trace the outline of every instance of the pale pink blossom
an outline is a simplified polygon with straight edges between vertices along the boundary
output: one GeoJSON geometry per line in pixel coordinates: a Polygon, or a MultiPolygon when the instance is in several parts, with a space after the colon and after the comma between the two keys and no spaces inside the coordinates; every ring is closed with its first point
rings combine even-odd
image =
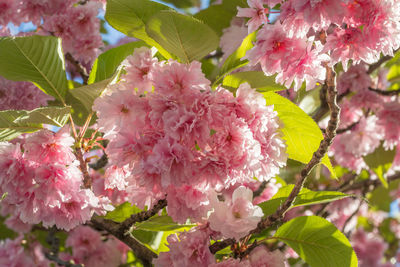
{"type": "Polygon", "coordinates": [[[285,259],[284,254],[280,251],[278,250],[270,251],[264,246],[262,245],[257,247],[250,253],[249,258],[250,263],[251,267],[285,267],[285,259]]]}
{"type": "Polygon", "coordinates": [[[384,103],[377,115],[378,119],[377,123],[379,127],[383,128],[384,136],[384,144],[385,148],[389,149],[393,149],[397,145],[399,144],[400,140],[400,103],[397,101],[390,102],[384,103]]]}
{"type": "Polygon", "coordinates": [[[306,90],[313,89],[318,83],[322,83],[325,79],[326,75],[326,70],[324,66],[323,68],[322,62],[326,62],[329,61],[329,56],[325,54],[321,53],[322,49],[322,45],[318,43],[313,44],[311,40],[310,42],[304,44],[303,48],[298,47],[298,55],[292,55],[291,61],[283,72],[279,72],[276,78],[276,82],[284,85],[288,88],[294,88],[295,91],[299,90],[302,85],[304,80],[306,83],[306,90]],[[294,87],[291,86],[294,81],[294,87]]]}
{"type": "Polygon", "coordinates": [[[378,117],[374,116],[370,116],[367,118],[361,118],[359,123],[349,132],[344,133],[341,137],[342,138],[342,142],[346,142],[346,152],[354,154],[357,157],[364,156],[371,153],[380,145],[380,141],[383,137],[382,130],[377,124],[378,117]]]}
{"type": "Polygon", "coordinates": [[[99,117],[98,122],[99,129],[107,134],[112,134],[128,126],[128,124],[132,124],[139,128],[144,126],[145,118],[148,108],[146,101],[142,98],[139,98],[135,93],[134,88],[130,89],[126,88],[124,83],[114,85],[106,91],[102,97],[96,99],[93,106],[93,110],[97,112],[99,117]]]}
{"type": "Polygon", "coordinates": [[[214,255],[210,252],[209,247],[210,244],[208,232],[200,229],[194,228],[188,232],[179,233],[179,237],[174,234],[170,235],[167,239],[169,244],[168,246],[170,250],[169,252],[160,252],[158,259],[153,260],[153,264],[157,267],[179,267],[184,266],[201,267],[208,266],[215,262],[214,255]]]}
{"type": "Polygon", "coordinates": [[[76,159],[72,151],[72,147],[75,141],[70,134],[70,129],[66,126],[61,128],[58,132],[54,133],[49,130],[45,129],[37,132],[29,136],[25,141],[26,142],[24,146],[25,152],[25,157],[29,160],[34,161],[41,164],[52,163],[56,163],[64,165],[69,165],[76,159]]]}
{"type": "Polygon", "coordinates": [[[247,35],[248,31],[246,27],[242,25],[237,25],[233,24],[229,27],[224,29],[222,35],[220,39],[220,46],[224,55],[223,56],[221,60],[221,62],[225,62],[225,61],[241,44],[243,40],[247,35]]]}
{"type": "Polygon", "coordinates": [[[324,52],[330,52],[331,60],[330,64],[333,65],[341,61],[343,67],[346,72],[347,68],[348,62],[351,59],[355,65],[356,64],[363,61],[369,64],[373,63],[379,59],[379,53],[374,52],[371,48],[371,41],[365,37],[365,33],[358,28],[350,28],[344,29],[336,28],[332,34],[328,35],[326,39],[326,43],[324,47],[324,52]]]}
{"type": "Polygon", "coordinates": [[[47,106],[47,101],[54,99],[41,91],[41,90],[31,83],[27,82],[16,82],[8,80],[0,76],[0,110],[6,110],[10,109],[21,110],[31,110],[37,108],[41,106],[47,106]]]}
{"type": "Polygon", "coordinates": [[[250,189],[240,186],[233,193],[231,201],[226,199],[224,202],[218,200],[216,196],[210,200],[211,202],[211,207],[214,208],[214,212],[209,216],[210,227],[212,230],[221,232],[224,237],[231,238],[238,240],[256,227],[263,215],[261,208],[252,204],[253,193],[250,189]]]}
{"type": "Polygon", "coordinates": [[[380,262],[384,256],[384,252],[385,252],[387,248],[387,244],[380,237],[380,236],[374,233],[367,233],[360,227],[357,231],[352,234],[350,240],[355,251],[360,265],[361,266],[371,267],[380,266],[380,262]]]}
{"type": "Polygon", "coordinates": [[[249,8],[243,8],[239,7],[237,8],[238,10],[237,17],[243,17],[250,18],[246,25],[248,26],[248,33],[254,32],[256,30],[262,25],[269,22],[268,17],[269,9],[264,7],[264,5],[263,0],[249,0],[247,1],[249,8]]]}
{"type": "Polygon", "coordinates": [[[87,226],[79,226],[70,232],[66,241],[66,246],[71,247],[72,249],[72,258],[76,263],[91,267],[100,267],[119,266],[122,262],[122,258],[123,256],[121,252],[118,248],[120,241],[118,241],[112,237],[104,241],[103,241],[100,233],[87,226]]]}
{"type": "Polygon", "coordinates": [[[101,4],[91,1],[84,5],[72,6],[62,13],[47,17],[44,21],[43,28],[47,31],[51,32],[62,39],[63,48],[65,52],[69,52],[77,59],[84,62],[92,62],[99,53],[99,49],[103,44],[100,32],[100,20],[97,18],[98,10],[101,4]]]}
{"type": "Polygon", "coordinates": [[[238,259],[229,258],[229,259],[221,261],[217,263],[214,263],[207,266],[209,267],[251,267],[249,260],[245,259],[242,260],[238,259]]]}
{"type": "Polygon", "coordinates": [[[283,27],[291,33],[289,34],[294,34],[298,36],[305,36],[311,27],[316,31],[329,29],[328,28],[332,23],[341,24],[346,14],[346,10],[343,4],[344,1],[340,0],[290,0],[282,4],[280,20],[283,21],[283,27]]]}
{"type": "MultiPolygon", "coordinates": [[[[334,141],[329,150],[329,156],[330,156],[334,157],[336,162],[340,165],[344,167],[354,171],[359,174],[363,169],[367,169],[368,168],[364,160],[361,156],[357,156],[347,150],[348,144],[349,144],[347,139],[345,138],[343,134],[341,134],[334,139],[334,141]]],[[[356,146],[356,144],[352,145],[356,146]]]]}
{"type": "Polygon", "coordinates": [[[50,266],[50,262],[45,258],[42,251],[43,247],[36,243],[31,243],[26,250],[22,244],[23,240],[23,236],[20,236],[13,240],[8,239],[0,241],[0,266],[15,267],[35,266],[36,267],[46,267],[50,266]]]}
{"type": "Polygon", "coordinates": [[[170,186],[167,191],[167,197],[168,205],[167,207],[168,215],[171,216],[174,221],[184,224],[189,217],[192,222],[197,222],[207,217],[207,213],[209,209],[209,200],[207,194],[208,188],[194,188],[190,186],[184,185],[185,186],[178,187],[170,186]]]}
{"type": "Polygon", "coordinates": [[[142,47],[134,50],[133,55],[127,57],[125,61],[124,61],[126,73],[121,78],[125,79],[129,87],[133,88],[137,88],[139,93],[148,92],[152,90],[153,72],[154,66],[159,63],[155,57],[154,59],[152,50],[146,47],[142,47]]]}
{"type": "Polygon", "coordinates": [[[192,93],[193,95],[198,92],[203,90],[210,91],[210,81],[206,79],[201,69],[201,65],[199,62],[195,61],[189,64],[181,64],[173,60],[169,60],[168,62],[155,69],[154,78],[154,84],[155,92],[161,94],[165,97],[173,96],[175,98],[192,93]]]}
{"type": "Polygon", "coordinates": [[[349,92],[356,92],[367,89],[372,86],[372,80],[369,74],[367,74],[367,66],[363,63],[351,66],[346,72],[341,73],[338,80],[337,88],[339,94],[343,94],[349,92]]]}

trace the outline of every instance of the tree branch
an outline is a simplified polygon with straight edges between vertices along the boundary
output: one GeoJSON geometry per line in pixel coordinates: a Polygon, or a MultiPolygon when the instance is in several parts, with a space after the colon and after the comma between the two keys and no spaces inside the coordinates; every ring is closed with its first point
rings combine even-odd
{"type": "Polygon", "coordinates": [[[66,53],[65,56],[66,59],[74,66],[76,70],[81,76],[83,80],[83,83],[86,84],[88,83],[89,76],[87,72],[85,67],[69,53],[66,53]]]}
{"type": "MultiPolygon", "coordinates": [[[[378,180],[366,180],[352,184],[343,188],[342,187],[342,192],[345,192],[354,190],[358,190],[366,187],[368,188],[372,186],[374,187],[378,186],[381,182],[377,179],[378,180]]],[[[396,173],[392,175],[388,177],[387,178],[387,182],[389,183],[400,179],[400,173],[396,173]]]]}
{"type": "Polygon", "coordinates": [[[155,253],[135,239],[130,233],[128,234],[122,233],[120,230],[120,224],[97,216],[95,216],[90,220],[94,227],[104,230],[111,234],[130,247],[137,258],[138,257],[140,259],[145,267],[149,267],[152,266],[152,259],[157,258],[157,254],[155,253]]]}
{"type": "Polygon", "coordinates": [[[367,71],[367,74],[370,74],[380,67],[382,64],[390,60],[391,58],[392,60],[392,56],[385,56],[381,57],[376,63],[370,65],[367,71]]]}
{"type": "Polygon", "coordinates": [[[400,89],[387,91],[386,90],[382,90],[376,89],[369,87],[368,89],[371,91],[384,96],[392,96],[399,95],[400,93],[400,89]]]}
{"type": "Polygon", "coordinates": [[[157,204],[153,206],[153,208],[149,210],[134,214],[129,218],[122,222],[118,230],[122,233],[120,234],[125,234],[126,231],[130,229],[131,226],[137,222],[140,222],[145,221],[157,214],[162,209],[167,206],[167,200],[165,199],[161,199],[163,200],[159,200],[157,204]]]}

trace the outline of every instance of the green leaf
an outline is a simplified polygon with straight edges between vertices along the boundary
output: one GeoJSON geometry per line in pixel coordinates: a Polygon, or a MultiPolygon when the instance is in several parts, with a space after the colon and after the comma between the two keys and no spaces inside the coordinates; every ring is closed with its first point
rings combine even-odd
{"type": "Polygon", "coordinates": [[[144,41],[151,46],[155,46],[162,55],[167,59],[171,58],[171,55],[146,33],[145,26],[146,24],[152,16],[162,10],[170,10],[170,8],[162,4],[147,0],[108,0],[107,3],[105,18],[112,27],[125,34],[132,37],[135,37],[144,41]]]}
{"type": "Polygon", "coordinates": [[[141,212],[142,210],[137,207],[136,206],[129,203],[130,202],[126,202],[118,206],[112,211],[108,212],[104,217],[104,218],[115,221],[116,222],[122,222],[130,217],[131,217],[131,215],[141,212]]]}
{"type": "MultiPolygon", "coordinates": [[[[307,164],[311,159],[313,154],[319,147],[320,143],[323,139],[323,135],[319,127],[312,118],[308,115],[296,105],[289,100],[273,92],[267,92],[263,94],[268,105],[274,105],[274,110],[278,112],[279,118],[283,125],[282,131],[284,140],[286,141],[288,157],[292,159],[307,164]]],[[[327,155],[325,155],[321,162],[330,170],[333,177],[336,177],[334,170],[327,155]]]]}
{"type": "Polygon", "coordinates": [[[238,49],[227,58],[221,68],[220,74],[220,78],[227,74],[240,67],[245,66],[248,62],[248,60],[242,60],[242,59],[246,54],[247,51],[251,49],[254,45],[253,44],[256,38],[256,32],[252,32],[254,33],[249,34],[242,42],[238,49]]]}
{"type": "Polygon", "coordinates": [[[218,34],[218,36],[221,36],[223,32],[223,29],[229,27],[232,19],[236,14],[236,13],[226,9],[223,5],[212,5],[205,9],[201,10],[201,11],[194,15],[194,17],[202,21],[206,24],[218,34]]]}
{"type": "Polygon", "coordinates": [[[110,79],[102,80],[102,81],[83,86],[70,90],[70,92],[74,98],[75,98],[81,102],[87,111],[92,111],[92,108],[94,100],[101,95],[101,94],[112,81],[113,80],[111,77],[110,79]]]}
{"type": "Polygon", "coordinates": [[[273,237],[285,243],[298,253],[300,257],[312,267],[336,267],[340,266],[353,267],[358,267],[358,262],[357,257],[348,240],[345,235],[338,230],[333,224],[322,218],[317,216],[304,216],[295,218],[284,224],[278,229],[273,237]]]}
{"type": "Polygon", "coordinates": [[[194,5],[199,3],[199,0],[162,0],[163,2],[173,4],[175,7],[180,8],[189,8],[194,6],[194,5]]]}
{"type": "MultiPolygon", "coordinates": [[[[303,188],[298,195],[290,209],[295,207],[312,205],[325,203],[334,201],[349,197],[353,196],[347,194],[335,191],[312,191],[308,189],[303,188]]],[[[294,186],[295,185],[291,184],[278,189],[280,190],[269,200],[258,204],[262,209],[264,213],[264,217],[273,214],[285,201],[293,190],[294,186]]]]}
{"type": "Polygon", "coordinates": [[[209,53],[218,48],[219,43],[219,39],[215,32],[202,22],[192,17],[183,15],[173,11],[160,11],[149,20],[146,25],[146,30],[149,35],[161,45],[164,49],[178,57],[183,63],[188,63],[194,60],[200,60],[209,53]]]}
{"type": "Polygon", "coordinates": [[[388,184],[384,175],[388,170],[391,166],[396,154],[396,149],[390,150],[385,150],[383,146],[381,144],[381,146],[377,148],[374,152],[364,157],[364,160],[369,167],[375,172],[385,188],[388,188],[388,184]]]}
{"type": "Polygon", "coordinates": [[[68,120],[70,112],[70,107],[43,107],[31,111],[21,110],[12,110],[0,111],[0,141],[7,141],[17,137],[23,133],[28,133],[37,131],[42,129],[44,124],[48,124],[60,127],[64,126],[68,120]]]}
{"type": "Polygon", "coordinates": [[[64,103],[64,99],[68,88],[65,71],[64,60],[61,44],[61,39],[50,36],[39,36],[35,35],[24,37],[6,37],[0,38],[0,75],[10,80],[19,81],[28,81],[32,82],[47,94],[52,96],[64,103]]]}
{"type": "Polygon", "coordinates": [[[103,53],[96,59],[94,63],[89,77],[88,82],[90,84],[104,80],[112,77],[118,67],[125,58],[133,53],[135,49],[140,47],[147,46],[146,42],[140,41],[136,41],[138,42],[133,42],[122,45],[111,49],[103,53]]]}
{"type": "Polygon", "coordinates": [[[138,222],[135,226],[135,230],[157,231],[178,231],[188,230],[195,226],[196,225],[184,224],[178,224],[173,221],[171,217],[167,216],[155,216],[146,221],[139,223],[138,222]]]}
{"type": "Polygon", "coordinates": [[[276,77],[272,76],[266,76],[263,72],[259,71],[247,71],[245,72],[240,72],[225,76],[223,82],[223,86],[232,88],[237,89],[241,84],[246,82],[250,84],[251,87],[257,89],[257,91],[262,92],[275,91],[286,90],[287,88],[274,82],[276,77]]]}

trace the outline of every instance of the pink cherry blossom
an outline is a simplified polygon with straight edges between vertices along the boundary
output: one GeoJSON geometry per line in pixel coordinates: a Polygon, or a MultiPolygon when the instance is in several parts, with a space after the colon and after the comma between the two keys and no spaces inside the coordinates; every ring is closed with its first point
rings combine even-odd
{"type": "Polygon", "coordinates": [[[244,260],[230,258],[229,259],[221,261],[217,263],[214,263],[207,266],[209,267],[251,267],[250,262],[246,259],[242,259],[244,260]]]}
{"type": "Polygon", "coordinates": [[[267,23],[269,22],[268,17],[269,9],[264,7],[263,2],[263,0],[248,0],[247,2],[249,6],[249,8],[244,8],[238,7],[238,10],[237,17],[245,17],[250,18],[246,25],[248,25],[248,31],[249,33],[253,32],[259,28],[262,24],[267,23]]]}
{"type": "Polygon", "coordinates": [[[215,262],[214,255],[210,252],[209,248],[210,242],[208,233],[203,230],[194,228],[188,232],[182,232],[178,238],[175,234],[168,236],[167,240],[168,240],[170,251],[168,252],[160,252],[158,259],[153,260],[153,264],[157,267],[176,267],[187,266],[200,267],[207,266],[215,262]]]}
{"type": "Polygon", "coordinates": [[[64,51],[72,54],[75,58],[84,62],[92,62],[99,52],[99,47],[104,46],[99,32],[100,26],[100,22],[97,16],[100,5],[95,2],[91,1],[84,5],[71,6],[63,13],[47,17],[44,21],[43,28],[47,31],[51,32],[58,37],[62,38],[64,51]]]}
{"type": "Polygon", "coordinates": [[[388,102],[383,104],[382,108],[377,115],[378,119],[377,123],[379,127],[382,127],[384,132],[384,146],[388,149],[393,149],[400,141],[400,118],[399,114],[400,110],[400,104],[397,100],[392,102],[388,102]]]}
{"type": "Polygon", "coordinates": [[[265,266],[272,267],[285,267],[285,261],[284,254],[280,251],[279,250],[269,251],[266,247],[261,245],[257,247],[251,252],[249,256],[249,260],[251,265],[251,267],[261,267],[265,266]]]}
{"type": "Polygon", "coordinates": [[[252,204],[253,193],[250,189],[240,186],[233,193],[231,201],[227,200],[223,202],[219,201],[217,197],[211,199],[211,205],[214,209],[209,218],[210,226],[212,230],[221,232],[224,237],[231,238],[238,240],[246,235],[251,230],[255,228],[263,215],[261,208],[252,204]]]}
{"type": "Polygon", "coordinates": [[[224,55],[223,56],[221,60],[221,62],[225,62],[225,61],[241,44],[243,40],[247,35],[248,31],[246,27],[242,25],[239,25],[233,24],[229,27],[223,30],[223,34],[220,39],[220,46],[224,55]]]}
{"type": "Polygon", "coordinates": [[[362,228],[358,228],[356,232],[352,234],[351,239],[350,239],[357,256],[360,265],[368,267],[380,266],[379,264],[384,255],[387,248],[387,244],[376,234],[372,233],[366,233],[362,228]]]}
{"type": "Polygon", "coordinates": [[[8,239],[0,241],[0,266],[15,267],[33,266],[38,267],[50,267],[50,262],[46,259],[41,251],[42,247],[36,243],[29,244],[29,247],[26,251],[22,244],[23,240],[23,236],[20,236],[13,240],[8,239]],[[28,252],[27,250],[33,250],[28,252]]]}
{"type": "Polygon", "coordinates": [[[14,109],[19,110],[23,109],[26,110],[31,110],[37,108],[41,106],[46,106],[48,101],[53,99],[53,98],[45,94],[38,88],[31,83],[27,82],[16,82],[8,80],[0,76],[0,110],[14,109]]]}
{"type": "Polygon", "coordinates": [[[201,221],[202,219],[207,217],[207,213],[209,209],[209,200],[207,194],[207,188],[195,188],[185,185],[181,187],[176,187],[170,186],[167,191],[167,195],[168,207],[167,206],[168,215],[171,216],[174,221],[184,224],[189,217],[192,222],[201,221]]]}
{"type": "Polygon", "coordinates": [[[156,64],[158,64],[158,60],[152,56],[152,50],[146,47],[142,47],[134,50],[133,55],[127,57],[125,61],[125,66],[126,74],[122,75],[122,78],[124,78],[129,86],[129,87],[133,88],[137,88],[139,93],[147,92],[151,91],[152,87],[153,74],[153,70],[156,64]]]}
{"type": "Polygon", "coordinates": [[[100,233],[94,230],[87,226],[79,226],[70,232],[66,241],[66,246],[72,247],[72,258],[76,262],[84,265],[90,267],[100,267],[119,266],[122,262],[122,253],[118,248],[120,241],[118,241],[112,237],[106,241],[103,241],[100,233]]]}
{"type": "Polygon", "coordinates": [[[56,133],[54,133],[49,130],[45,129],[41,131],[35,133],[30,136],[26,139],[26,143],[24,147],[25,151],[25,157],[29,160],[37,162],[42,164],[51,163],[56,163],[64,165],[69,165],[76,159],[72,152],[72,147],[74,143],[74,139],[70,135],[70,131],[69,127],[64,127],[56,133]]]}
{"type": "Polygon", "coordinates": [[[360,64],[351,66],[346,72],[341,73],[338,80],[337,88],[339,94],[343,94],[347,92],[357,92],[362,90],[367,89],[372,86],[372,81],[371,77],[367,73],[367,66],[361,62],[360,64]]]}

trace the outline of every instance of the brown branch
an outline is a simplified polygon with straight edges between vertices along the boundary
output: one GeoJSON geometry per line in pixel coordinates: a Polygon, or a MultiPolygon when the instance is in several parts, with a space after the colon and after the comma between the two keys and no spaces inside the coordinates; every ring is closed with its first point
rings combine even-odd
{"type": "Polygon", "coordinates": [[[85,188],[90,188],[92,184],[92,180],[87,168],[87,164],[83,157],[83,155],[82,151],[80,147],[76,147],[75,150],[75,154],[78,160],[80,165],[79,166],[84,178],[83,183],[85,188]]]}
{"type": "MultiPolygon", "coordinates": [[[[321,90],[326,90],[327,95],[326,100],[328,106],[331,113],[330,117],[324,138],[321,142],[319,148],[313,155],[309,163],[304,167],[296,184],[289,196],[285,201],[275,212],[275,213],[267,217],[259,222],[257,227],[249,233],[251,234],[259,233],[263,230],[277,222],[282,220],[286,212],[290,207],[303,187],[306,180],[312,169],[318,164],[319,164],[331,145],[336,134],[339,122],[340,108],[337,104],[337,90],[335,84],[335,73],[333,69],[327,67],[327,76],[325,84],[321,90]]],[[[231,239],[227,239],[219,242],[215,242],[210,248],[211,253],[216,253],[219,249],[223,249],[236,241],[231,239]]]]}
{"type": "Polygon", "coordinates": [[[337,129],[336,133],[339,134],[341,134],[347,132],[348,130],[352,130],[360,121],[356,121],[358,122],[355,122],[348,126],[344,128],[337,129]]]}
{"type": "Polygon", "coordinates": [[[61,260],[58,256],[60,248],[60,242],[59,240],[55,235],[57,231],[58,230],[54,227],[50,229],[46,238],[46,242],[50,245],[50,252],[46,252],[44,253],[45,257],[51,261],[55,262],[58,266],[73,267],[83,267],[83,265],[79,264],[75,264],[74,262],[61,260]]]}
{"type": "Polygon", "coordinates": [[[376,63],[370,65],[367,71],[367,74],[370,74],[380,67],[382,64],[390,60],[391,58],[392,60],[392,56],[385,56],[381,57],[376,63]]]}
{"type": "Polygon", "coordinates": [[[136,257],[140,259],[145,267],[149,267],[152,266],[152,260],[158,257],[156,253],[155,253],[137,240],[129,233],[129,234],[122,233],[120,230],[120,224],[97,216],[94,216],[91,220],[91,222],[95,228],[103,229],[114,236],[127,245],[131,248],[136,257]]]}
{"type": "Polygon", "coordinates": [[[56,263],[57,263],[57,266],[74,267],[85,267],[81,264],[76,264],[72,261],[66,261],[62,260],[55,255],[51,252],[52,253],[46,252],[44,254],[47,259],[56,263]]]}
{"type": "Polygon", "coordinates": [[[385,90],[381,90],[372,88],[367,88],[371,91],[384,96],[392,96],[399,95],[400,93],[400,89],[394,90],[388,90],[390,91],[385,90]]]}
{"type": "Polygon", "coordinates": [[[129,218],[122,222],[119,228],[119,230],[121,234],[125,234],[127,230],[129,230],[131,226],[138,222],[146,221],[147,220],[155,215],[161,210],[165,207],[167,206],[167,200],[165,199],[160,199],[157,204],[153,206],[153,208],[149,210],[134,214],[129,218]]]}
{"type": "MultiPolygon", "coordinates": [[[[361,182],[353,183],[355,184],[350,184],[349,186],[342,188],[342,192],[346,192],[354,190],[358,190],[364,188],[375,187],[381,184],[380,180],[376,179],[378,180],[365,180],[361,182]]],[[[389,183],[400,179],[400,173],[396,173],[392,175],[388,177],[387,178],[387,182],[389,183]]]]}
{"type": "Polygon", "coordinates": [[[65,57],[75,68],[78,73],[79,73],[83,80],[83,83],[86,84],[88,83],[89,76],[87,72],[85,67],[69,53],[67,53],[66,52],[65,57]]]}
{"type": "Polygon", "coordinates": [[[268,183],[267,181],[263,181],[260,185],[257,190],[253,192],[253,198],[258,197],[258,196],[262,195],[262,194],[266,187],[268,183]]]}

